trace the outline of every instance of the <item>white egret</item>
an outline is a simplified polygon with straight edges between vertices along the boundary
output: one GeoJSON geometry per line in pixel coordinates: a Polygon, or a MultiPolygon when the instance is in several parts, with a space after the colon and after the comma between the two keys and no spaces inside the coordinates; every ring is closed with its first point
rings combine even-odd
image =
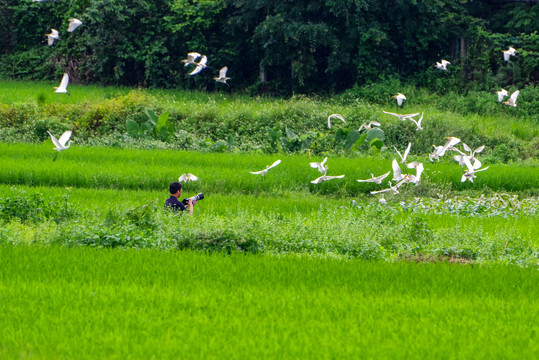
{"type": "Polygon", "coordinates": [[[511,47],[507,50],[502,50],[504,59],[505,61],[509,61],[510,56],[515,56],[517,51],[512,47],[511,47]]]}
{"type": "Polygon", "coordinates": [[[68,18],[69,23],[68,30],[68,32],[72,32],[81,25],[82,25],[82,22],[78,19],[74,18],[70,18],[69,20],[68,18]]]}
{"type": "Polygon", "coordinates": [[[508,91],[502,88],[500,91],[496,91],[495,93],[497,94],[498,98],[498,102],[502,102],[505,96],[508,96],[508,91]]]}
{"type": "Polygon", "coordinates": [[[411,114],[399,114],[390,112],[382,111],[386,114],[392,115],[398,117],[400,121],[405,121],[405,120],[413,118],[415,116],[419,115],[419,113],[411,114]]]}
{"type": "Polygon", "coordinates": [[[264,176],[269,170],[270,169],[280,164],[281,162],[280,158],[279,160],[275,161],[272,165],[267,165],[265,169],[261,171],[253,172],[249,172],[252,174],[260,175],[264,176]]]}
{"type": "Polygon", "coordinates": [[[416,161],[415,161],[408,164],[407,163],[407,168],[412,169],[412,168],[416,170],[416,174],[413,182],[417,185],[420,183],[421,179],[421,175],[424,170],[424,166],[423,163],[420,163],[416,161]]]}
{"type": "Polygon", "coordinates": [[[178,181],[181,182],[185,182],[187,183],[191,181],[197,181],[198,179],[199,178],[190,173],[186,173],[188,174],[183,174],[179,177],[178,181]]]}
{"type": "Polygon", "coordinates": [[[346,123],[342,115],[338,114],[333,114],[328,117],[328,128],[331,128],[331,119],[335,118],[339,119],[343,122],[346,123]]]}
{"type": "Polygon", "coordinates": [[[362,124],[358,130],[358,132],[361,132],[362,129],[370,130],[373,126],[381,126],[381,124],[379,122],[375,121],[370,121],[368,124],[364,123],[362,124]]]}
{"type": "Polygon", "coordinates": [[[403,155],[399,152],[395,146],[393,146],[395,150],[398,154],[402,161],[401,162],[402,164],[406,164],[406,159],[410,151],[412,143],[410,141],[409,143],[405,151],[404,150],[404,155],[403,155]]]}
{"type": "Polygon", "coordinates": [[[405,95],[404,95],[400,93],[399,93],[396,95],[391,96],[396,99],[398,107],[399,106],[401,106],[403,102],[403,100],[407,100],[406,99],[405,95]]]}
{"type": "Polygon", "coordinates": [[[207,57],[206,55],[202,55],[201,60],[197,63],[195,63],[196,67],[195,68],[189,75],[195,75],[197,74],[207,67],[206,62],[207,64],[207,57]]]}
{"type": "Polygon", "coordinates": [[[517,107],[516,102],[519,95],[519,90],[516,90],[516,91],[512,93],[508,101],[503,102],[503,104],[505,104],[509,106],[517,107]]]}
{"type": "Polygon", "coordinates": [[[196,60],[202,55],[196,52],[191,52],[187,54],[187,59],[180,60],[184,63],[184,67],[185,67],[191,64],[196,65],[197,65],[196,60]]]}
{"type": "Polygon", "coordinates": [[[423,119],[423,113],[421,113],[421,116],[417,122],[415,119],[411,118],[409,119],[413,122],[414,122],[417,128],[416,131],[423,130],[422,125],[421,127],[421,123],[423,119]]]}
{"type": "Polygon", "coordinates": [[[380,202],[378,203],[385,204],[383,205],[387,204],[387,202],[384,197],[384,194],[382,193],[381,197],[378,201],[380,202]]]}
{"type": "Polygon", "coordinates": [[[54,150],[58,151],[55,156],[53,160],[54,161],[55,161],[57,156],[60,151],[65,150],[69,148],[73,142],[72,140],[69,140],[72,134],[72,131],[68,130],[69,131],[65,131],[61,136],[60,139],[56,139],[48,130],[47,132],[50,136],[52,141],[55,146],[54,150]],[[67,147],[66,145],[67,142],[67,147]]]}
{"type": "Polygon", "coordinates": [[[311,183],[316,184],[322,183],[322,182],[338,178],[344,178],[345,175],[333,176],[332,176],[323,175],[318,178],[312,181],[311,182],[311,183]]]}
{"type": "Polygon", "coordinates": [[[452,64],[448,61],[443,59],[442,58],[441,63],[437,61],[435,66],[437,69],[444,70],[444,71],[447,70],[447,65],[452,64]]]}
{"type": "Polygon", "coordinates": [[[393,186],[390,181],[388,182],[390,187],[386,189],[375,191],[370,191],[371,194],[385,193],[386,192],[393,191],[394,194],[398,194],[399,193],[398,188],[397,186],[393,186]]]}
{"type": "Polygon", "coordinates": [[[226,67],[222,67],[219,72],[219,77],[215,77],[213,78],[215,81],[223,83],[227,85],[229,85],[225,82],[231,78],[226,76],[228,68],[225,66],[226,67]]]}
{"type": "Polygon", "coordinates": [[[392,165],[393,173],[393,179],[391,180],[400,181],[403,179],[403,176],[399,165],[396,159],[393,159],[392,165]]]}
{"type": "Polygon", "coordinates": [[[384,179],[389,175],[391,171],[390,171],[385,174],[375,177],[372,173],[371,175],[371,179],[361,180],[356,180],[359,182],[373,182],[377,184],[381,184],[384,179]]]}
{"type": "Polygon", "coordinates": [[[46,34],[44,35],[48,37],[48,45],[51,46],[53,45],[54,41],[55,40],[59,39],[59,34],[57,30],[53,29],[51,29],[51,33],[50,34],[46,34]]]}
{"type": "Polygon", "coordinates": [[[328,158],[326,157],[325,157],[322,162],[311,162],[310,165],[312,168],[316,168],[320,173],[325,175],[329,167],[324,165],[326,162],[328,158]]]}
{"type": "Polygon", "coordinates": [[[67,88],[69,81],[69,77],[68,73],[64,73],[61,81],[59,86],[57,87],[52,87],[55,89],[55,93],[67,93],[67,88]]]}
{"type": "Polygon", "coordinates": [[[480,169],[474,169],[474,168],[470,161],[467,157],[464,157],[464,161],[466,165],[467,169],[461,178],[461,182],[466,182],[464,181],[468,180],[473,183],[473,179],[476,178],[476,173],[482,171],[486,170],[489,168],[488,166],[484,168],[480,169]]]}

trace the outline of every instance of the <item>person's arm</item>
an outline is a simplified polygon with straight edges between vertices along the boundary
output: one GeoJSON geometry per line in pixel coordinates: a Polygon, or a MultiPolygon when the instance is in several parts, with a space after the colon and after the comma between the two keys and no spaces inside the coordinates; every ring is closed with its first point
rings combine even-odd
{"type": "Polygon", "coordinates": [[[189,211],[189,215],[192,215],[193,213],[193,207],[194,203],[192,199],[190,197],[188,201],[189,211]]]}

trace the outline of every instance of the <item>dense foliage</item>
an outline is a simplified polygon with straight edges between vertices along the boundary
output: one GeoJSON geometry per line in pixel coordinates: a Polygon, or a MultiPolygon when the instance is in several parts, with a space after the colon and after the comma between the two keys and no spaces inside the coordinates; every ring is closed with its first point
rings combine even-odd
{"type": "Polygon", "coordinates": [[[99,1],[95,0],[52,1],[0,0],[0,26],[5,30],[0,35],[0,76],[27,79],[53,79],[67,70],[74,82],[185,88],[213,89],[217,86],[212,79],[219,67],[228,65],[233,90],[249,88],[253,92],[269,92],[276,93],[338,91],[389,78],[396,78],[440,90],[490,89],[499,86],[536,84],[539,79],[539,4],[531,2],[502,2],[437,0],[433,1],[401,0],[291,1],[199,0],[141,0],[134,3],[124,0],[99,1]],[[190,50],[208,55],[211,69],[191,78],[180,61],[190,50]],[[60,31],[60,40],[48,48],[44,36],[52,27],[60,31]],[[67,32],[67,18],[78,17],[84,24],[72,34],[67,32]],[[447,72],[435,71],[433,64],[444,57],[453,63],[447,72]],[[508,62],[504,62],[501,50],[514,46],[519,53],[508,62]]]}

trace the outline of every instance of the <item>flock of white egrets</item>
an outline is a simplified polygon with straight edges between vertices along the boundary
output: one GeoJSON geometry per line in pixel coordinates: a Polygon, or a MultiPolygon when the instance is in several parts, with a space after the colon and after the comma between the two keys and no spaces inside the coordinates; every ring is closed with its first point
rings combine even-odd
{"type": "MultiPolygon", "coordinates": [[[[455,137],[447,137],[448,141],[443,145],[439,146],[433,145],[434,151],[429,156],[430,161],[438,160],[448,151],[454,151],[460,153],[453,158],[465,169],[460,182],[468,180],[472,182],[476,176],[475,174],[488,169],[488,167],[481,168],[481,163],[475,155],[484,150],[484,145],[472,151],[468,144],[462,143],[464,152],[455,147],[461,140],[455,137]]],[[[420,183],[424,168],[423,164],[416,161],[406,162],[412,145],[411,141],[402,155],[395,146],[394,148],[401,159],[401,163],[408,169],[415,169],[415,174],[403,173],[397,160],[393,159],[392,166],[394,186],[389,180],[389,188],[370,192],[373,194],[382,194],[380,203],[387,203],[383,196],[385,192],[399,193],[399,188],[405,184],[412,183],[416,185],[420,183]]],[[[192,77],[207,68],[208,56],[195,52],[188,52],[187,59],[182,60],[185,67],[194,65],[194,69],[188,74],[192,77]]],[[[318,184],[333,179],[344,178],[345,175],[329,176],[327,172],[329,168],[326,163],[329,158],[325,157],[321,162],[311,162],[310,166],[318,170],[323,175],[311,181],[311,183],[318,184]]],[[[58,139],[48,132],[55,146],[54,150],[59,152],[69,148],[72,142],[71,137],[72,131],[66,131],[58,139]]],[[[394,116],[403,121],[410,120],[417,126],[417,131],[422,130],[423,112],[418,120],[413,119],[420,113],[408,114],[401,114],[383,111],[386,114],[394,116]]],[[[67,88],[69,81],[69,74],[65,72],[59,86],[54,88],[56,93],[67,93],[67,88]]],[[[371,179],[359,179],[358,182],[372,182],[380,185],[384,179],[388,177],[391,171],[378,176],[371,175],[371,179]]],[[[228,86],[227,82],[230,78],[226,76],[228,69],[225,65],[219,72],[219,76],[212,79],[228,86]]],[[[53,45],[55,40],[59,40],[59,32],[55,29],[51,29],[51,33],[46,34],[49,46],[53,45]]],[[[264,176],[271,169],[280,164],[282,160],[278,160],[261,171],[249,172],[252,174],[264,176]]],[[[68,32],[72,32],[83,24],[80,20],[73,18],[69,20],[68,32]]],[[[183,182],[197,181],[198,177],[190,173],[180,175],[178,181],[183,182]]],[[[382,126],[378,121],[372,121],[361,125],[358,131],[369,130],[374,126],[382,126]]],[[[515,107],[517,98],[520,90],[516,90],[504,104],[515,107]]],[[[509,50],[503,50],[504,61],[509,61],[510,57],[516,55],[516,50],[510,46],[509,50]]],[[[450,62],[443,59],[434,66],[438,69],[445,71],[450,62]]],[[[331,128],[331,119],[338,119],[345,123],[344,117],[339,114],[333,114],[328,117],[328,128],[331,128]]],[[[407,96],[400,93],[394,96],[398,107],[402,105],[407,96]]],[[[497,92],[499,102],[503,101],[504,97],[509,95],[504,88],[497,92]]]]}

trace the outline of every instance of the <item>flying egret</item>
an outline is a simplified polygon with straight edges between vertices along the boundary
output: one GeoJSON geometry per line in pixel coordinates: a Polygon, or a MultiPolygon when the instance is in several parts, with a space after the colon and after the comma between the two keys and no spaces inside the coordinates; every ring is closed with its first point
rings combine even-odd
{"type": "Polygon", "coordinates": [[[215,80],[215,81],[223,83],[227,85],[226,81],[230,79],[230,77],[227,77],[226,74],[228,69],[226,65],[225,67],[222,67],[219,72],[219,77],[212,78],[215,80]]]}
{"type": "Polygon", "coordinates": [[[55,139],[57,138],[53,136],[50,131],[47,131],[48,135],[49,134],[52,141],[55,146],[54,150],[58,151],[55,156],[53,160],[54,161],[56,160],[57,156],[60,151],[65,150],[69,148],[73,142],[72,140],[69,140],[72,134],[72,131],[68,130],[69,131],[65,131],[61,136],[60,139],[55,139]],[[67,142],[67,147],[66,145],[67,142]]]}
{"type": "Polygon", "coordinates": [[[502,102],[505,96],[508,96],[508,91],[502,88],[500,91],[496,91],[495,93],[497,94],[498,98],[498,102],[502,102]]]}
{"type": "Polygon", "coordinates": [[[69,20],[68,18],[69,23],[68,30],[68,32],[72,32],[81,25],[82,25],[82,22],[78,19],[74,18],[70,18],[69,20]]]}
{"type": "Polygon", "coordinates": [[[199,53],[195,52],[191,52],[187,54],[187,59],[180,60],[184,63],[184,67],[185,67],[191,64],[196,65],[197,65],[196,60],[201,56],[199,53]]]}
{"type": "Polygon", "coordinates": [[[67,93],[67,88],[69,81],[69,77],[68,73],[64,73],[64,74],[61,81],[59,86],[57,87],[52,87],[55,89],[55,93],[67,93]]]}
{"type": "Polygon", "coordinates": [[[370,121],[368,124],[364,123],[362,124],[358,130],[358,132],[361,132],[362,129],[370,130],[373,126],[381,126],[381,124],[379,122],[375,121],[370,121]]]}
{"type": "Polygon", "coordinates": [[[328,158],[326,157],[325,157],[322,162],[311,162],[310,165],[312,168],[316,168],[320,173],[325,175],[327,172],[328,168],[329,167],[324,165],[326,162],[328,158]]]}
{"type": "Polygon", "coordinates": [[[517,107],[516,102],[519,95],[519,90],[516,90],[516,91],[512,93],[508,101],[503,102],[503,104],[505,104],[509,106],[517,107]]]}
{"type": "Polygon", "coordinates": [[[468,170],[463,174],[461,178],[461,182],[466,182],[464,181],[468,180],[473,183],[473,179],[477,177],[476,176],[475,173],[486,170],[490,167],[488,165],[487,167],[480,169],[474,169],[474,168],[470,161],[467,157],[464,157],[464,161],[468,170]]]}
{"type": "Polygon", "coordinates": [[[431,154],[429,154],[429,159],[432,163],[434,160],[438,160],[439,162],[439,153],[443,147],[444,146],[440,146],[432,145],[434,148],[433,153],[431,154]]]}
{"type": "Polygon", "coordinates": [[[502,50],[504,59],[505,61],[509,61],[510,56],[515,56],[517,51],[512,47],[511,47],[507,50],[502,50]]]}
{"type": "Polygon", "coordinates": [[[421,175],[424,170],[424,166],[423,163],[420,163],[416,161],[415,161],[408,164],[407,163],[407,168],[412,169],[412,168],[416,170],[416,174],[413,182],[417,185],[420,183],[421,179],[421,175]]]}
{"type": "Polygon", "coordinates": [[[335,118],[339,119],[343,122],[346,123],[342,115],[338,114],[333,114],[328,117],[328,128],[331,128],[331,119],[335,118]]]}
{"type": "Polygon", "coordinates": [[[402,180],[403,178],[403,176],[399,165],[396,159],[393,159],[392,165],[393,173],[393,180],[397,181],[397,182],[402,180]]]}
{"type": "Polygon", "coordinates": [[[272,165],[267,165],[265,169],[261,171],[253,172],[249,172],[252,174],[260,175],[264,176],[268,171],[270,169],[280,164],[281,162],[280,158],[279,160],[275,161],[272,165]]]}
{"type": "Polygon", "coordinates": [[[207,57],[206,55],[202,55],[201,60],[197,63],[195,63],[196,67],[195,68],[189,75],[195,75],[197,74],[207,67],[206,62],[207,64],[207,57]]]}
{"type": "Polygon", "coordinates": [[[373,182],[377,184],[381,184],[384,179],[389,175],[391,171],[390,171],[385,174],[375,177],[372,173],[371,175],[371,179],[361,180],[356,180],[359,182],[373,182]]]}
{"type": "Polygon", "coordinates": [[[398,188],[397,186],[393,186],[390,181],[388,182],[390,187],[386,189],[375,191],[370,191],[371,194],[385,193],[386,192],[393,191],[394,194],[398,194],[399,193],[398,188]]]}
{"type": "Polygon", "coordinates": [[[404,150],[404,155],[403,155],[399,152],[395,146],[393,146],[395,150],[398,154],[402,161],[401,162],[402,164],[406,164],[406,159],[408,155],[411,148],[412,143],[410,141],[409,143],[405,151],[404,150]]]}
{"type": "Polygon", "coordinates": [[[419,115],[419,113],[411,114],[399,114],[390,112],[382,111],[386,114],[392,115],[397,117],[400,119],[398,120],[404,121],[408,119],[410,119],[418,115],[419,115]]]}
{"type": "Polygon", "coordinates": [[[51,33],[50,34],[46,34],[44,35],[48,37],[48,45],[51,46],[53,45],[54,41],[55,40],[59,39],[59,34],[57,30],[53,29],[51,29],[51,33]]]}
{"type": "Polygon", "coordinates": [[[400,93],[399,93],[396,95],[391,96],[396,99],[398,107],[399,106],[401,106],[403,102],[403,100],[407,100],[406,99],[405,95],[404,95],[400,93]]]}
{"type": "Polygon", "coordinates": [[[442,58],[441,63],[437,61],[435,66],[437,69],[444,70],[444,71],[447,70],[447,65],[452,64],[448,61],[443,59],[442,58]]]}
{"type": "Polygon", "coordinates": [[[411,118],[408,119],[415,123],[416,127],[417,127],[416,131],[423,130],[422,125],[421,127],[421,123],[423,119],[423,113],[421,113],[421,116],[417,122],[415,119],[411,118]]]}
{"type": "Polygon", "coordinates": [[[186,173],[188,174],[183,174],[179,177],[178,181],[181,182],[185,182],[187,183],[191,181],[197,181],[198,179],[199,178],[190,173],[186,173]]]}
{"type": "Polygon", "coordinates": [[[316,184],[322,183],[322,182],[338,178],[344,178],[345,175],[333,176],[332,176],[323,175],[312,181],[311,182],[311,183],[316,184]]]}

